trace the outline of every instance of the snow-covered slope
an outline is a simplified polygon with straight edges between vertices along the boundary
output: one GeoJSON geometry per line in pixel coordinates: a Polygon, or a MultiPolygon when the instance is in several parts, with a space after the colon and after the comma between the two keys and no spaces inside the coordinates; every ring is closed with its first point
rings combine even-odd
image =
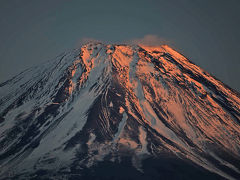
{"type": "MultiPolygon", "coordinates": [[[[109,173],[100,174],[116,166],[120,169],[128,166],[134,176],[152,179],[161,177],[174,179],[180,175],[184,178],[201,177],[236,179],[240,178],[240,101],[239,94],[222,83],[212,76],[166,45],[157,47],[118,45],[106,45],[99,43],[88,43],[80,49],[60,55],[56,59],[25,71],[6,82],[0,84],[0,178],[16,178],[23,179],[43,177],[58,179],[90,178],[89,174],[92,173],[91,179],[115,177],[116,173],[108,176],[109,173]],[[157,172],[151,173],[151,166],[157,172]],[[99,175],[99,168],[103,170],[99,175]],[[181,171],[181,166],[186,168],[181,171]]],[[[130,178],[132,175],[118,176],[119,179],[130,178]]]]}

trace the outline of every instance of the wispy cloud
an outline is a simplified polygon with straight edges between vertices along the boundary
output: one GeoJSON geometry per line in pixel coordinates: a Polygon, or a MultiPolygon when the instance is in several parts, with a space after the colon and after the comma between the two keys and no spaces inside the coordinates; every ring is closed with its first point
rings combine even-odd
{"type": "Polygon", "coordinates": [[[146,35],[142,38],[131,39],[126,41],[125,43],[130,44],[138,44],[150,46],[156,46],[164,44],[168,44],[168,41],[164,40],[166,39],[161,38],[156,35],[148,34],[150,35],[146,35]]]}
{"type": "Polygon", "coordinates": [[[160,38],[159,36],[151,34],[147,34],[149,35],[146,35],[142,38],[135,38],[122,41],[116,42],[110,42],[96,39],[87,37],[84,37],[78,40],[76,44],[76,48],[78,48],[85,44],[90,43],[95,43],[99,42],[107,44],[115,43],[120,44],[138,45],[155,46],[157,46],[165,44],[169,44],[169,41],[165,40],[164,38],[160,38]]]}

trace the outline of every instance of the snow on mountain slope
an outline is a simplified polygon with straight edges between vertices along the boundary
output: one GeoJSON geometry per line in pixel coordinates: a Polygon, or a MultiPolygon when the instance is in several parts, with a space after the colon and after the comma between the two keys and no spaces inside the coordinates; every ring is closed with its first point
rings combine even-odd
{"type": "Polygon", "coordinates": [[[137,171],[144,174],[147,170],[144,164],[149,159],[159,159],[167,157],[183,161],[192,166],[215,175],[219,178],[235,179],[240,178],[240,103],[239,94],[203,70],[167,45],[156,47],[120,45],[106,45],[99,43],[89,43],[74,51],[60,55],[56,59],[25,71],[0,85],[0,177],[19,178],[27,178],[41,176],[69,179],[75,176],[83,177],[83,173],[102,162],[122,163],[126,157],[137,171]]]}

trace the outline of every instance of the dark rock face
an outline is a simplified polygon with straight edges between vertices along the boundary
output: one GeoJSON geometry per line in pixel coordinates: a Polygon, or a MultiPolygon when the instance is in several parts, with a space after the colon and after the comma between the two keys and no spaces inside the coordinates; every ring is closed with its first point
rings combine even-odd
{"type": "Polygon", "coordinates": [[[45,63],[40,66],[29,69],[0,85],[0,179],[144,179],[240,179],[240,98],[239,94],[191,62],[183,56],[167,46],[154,47],[119,45],[106,45],[98,43],[85,45],[80,49],[64,54],[51,61],[45,63]]]}

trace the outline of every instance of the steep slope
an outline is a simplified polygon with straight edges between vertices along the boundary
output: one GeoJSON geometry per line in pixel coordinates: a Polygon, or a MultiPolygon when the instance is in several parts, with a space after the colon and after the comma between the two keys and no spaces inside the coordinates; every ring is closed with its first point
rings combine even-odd
{"type": "Polygon", "coordinates": [[[235,179],[240,178],[240,103],[239,94],[231,89],[175,51],[166,45],[155,47],[119,45],[106,45],[99,43],[85,44],[82,48],[61,55],[55,59],[40,66],[29,69],[0,85],[0,177],[18,178],[23,179],[27,178],[46,177],[54,179],[94,178],[99,177],[103,179],[116,177],[121,179],[137,177],[145,179],[171,178],[172,179],[181,177],[187,179],[203,177],[235,179]],[[121,170],[125,171],[126,166],[130,174],[121,177],[121,170]],[[115,168],[120,170],[115,173],[115,168]]]}

